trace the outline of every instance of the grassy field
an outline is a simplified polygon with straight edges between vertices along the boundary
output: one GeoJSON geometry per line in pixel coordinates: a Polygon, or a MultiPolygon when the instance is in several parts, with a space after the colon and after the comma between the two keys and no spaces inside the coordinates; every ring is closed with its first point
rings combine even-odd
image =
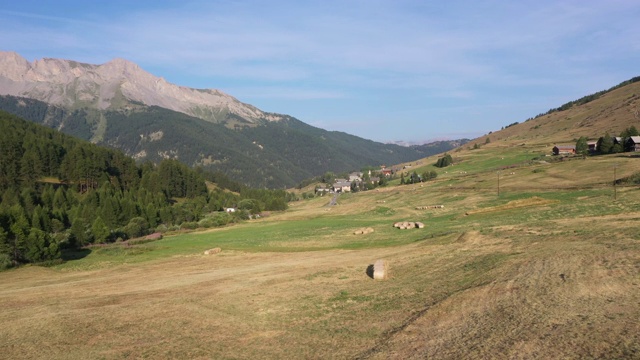
{"type": "Polygon", "coordinates": [[[544,151],[544,146],[492,142],[476,150],[456,151],[457,165],[440,170],[429,166],[435,158],[414,165],[414,169],[436,169],[440,176],[430,183],[380,188],[372,191],[341,195],[336,206],[328,207],[329,196],[293,203],[288,211],[225,228],[173,236],[154,242],[131,246],[115,245],[77,254],[79,258],[51,268],[31,266],[0,273],[0,353],[2,358],[99,359],[142,358],[236,359],[241,358],[336,358],[379,359],[436,358],[441,359],[640,358],[640,189],[636,186],[613,187],[613,166],[618,179],[640,171],[639,158],[612,156],[549,163],[530,160],[544,151]],[[382,281],[371,280],[365,270],[379,258],[389,261],[389,279],[382,281]],[[425,229],[399,230],[392,226],[395,221],[422,221],[425,229]],[[373,227],[373,234],[354,235],[355,229],[373,227]],[[218,255],[203,255],[204,249],[223,248],[218,255]],[[428,205],[445,205],[442,209],[416,210],[428,205]]]}

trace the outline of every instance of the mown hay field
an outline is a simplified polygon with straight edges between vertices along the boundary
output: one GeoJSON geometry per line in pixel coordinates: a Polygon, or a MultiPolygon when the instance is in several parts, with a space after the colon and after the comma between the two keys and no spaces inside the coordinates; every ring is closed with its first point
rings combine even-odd
{"type": "MultiPolygon", "coordinates": [[[[439,359],[640,358],[640,219],[640,189],[636,186],[612,187],[612,166],[616,163],[618,179],[640,170],[637,158],[608,157],[521,166],[511,175],[500,174],[500,191],[490,152],[475,152],[473,165],[463,162],[447,170],[438,169],[442,176],[429,183],[390,187],[339,196],[338,205],[329,207],[327,197],[293,203],[289,211],[225,228],[166,237],[160,241],[130,246],[115,245],[86,252],[82,257],[51,268],[29,266],[0,273],[0,353],[4,358],[99,359],[142,358],[236,359],[241,358],[367,358],[378,359],[435,358],[439,359]],[[389,264],[387,280],[372,280],[366,269],[381,258],[389,264]],[[426,228],[401,230],[392,227],[395,221],[422,221],[426,228]],[[444,205],[444,208],[417,210],[416,206],[444,205]],[[372,233],[355,235],[354,230],[371,227],[372,233]],[[219,247],[223,252],[204,256],[205,250],[219,247]]],[[[512,159],[522,164],[521,155],[512,159]]]]}

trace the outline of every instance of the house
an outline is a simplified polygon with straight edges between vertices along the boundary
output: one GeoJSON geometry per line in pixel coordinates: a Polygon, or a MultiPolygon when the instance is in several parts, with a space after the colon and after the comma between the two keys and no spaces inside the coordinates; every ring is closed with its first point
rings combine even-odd
{"type": "Polygon", "coordinates": [[[315,193],[317,194],[324,195],[326,193],[332,192],[330,191],[332,190],[324,186],[317,186],[315,189],[315,193]]]}
{"type": "Polygon", "coordinates": [[[376,184],[380,182],[380,177],[376,177],[374,176],[375,177],[370,177],[371,184],[376,184]]]}
{"type": "Polygon", "coordinates": [[[576,152],[575,145],[555,145],[553,149],[553,154],[556,155],[560,155],[575,154],[576,152]]]}
{"type": "Polygon", "coordinates": [[[587,140],[588,150],[590,153],[595,153],[597,150],[597,140],[590,140],[592,141],[588,141],[587,140]]]}
{"type": "Polygon", "coordinates": [[[390,169],[386,169],[386,168],[381,170],[382,175],[384,175],[386,177],[390,177],[392,174],[392,170],[390,169]]]}
{"type": "Polygon", "coordinates": [[[336,181],[333,186],[333,190],[336,192],[350,192],[351,190],[351,182],[345,179],[336,179],[336,181]]]}
{"type": "Polygon", "coordinates": [[[225,211],[228,213],[232,213],[236,212],[237,209],[233,207],[228,207],[230,208],[224,208],[224,212],[225,211]]]}
{"type": "Polygon", "coordinates": [[[640,151],[640,136],[632,136],[627,139],[624,149],[627,151],[633,152],[640,151]]]}
{"type": "Polygon", "coordinates": [[[360,172],[354,172],[350,174],[349,175],[349,180],[350,182],[357,181],[355,182],[360,182],[363,174],[360,172]]]}
{"type": "Polygon", "coordinates": [[[613,145],[618,144],[622,146],[624,145],[623,142],[624,144],[624,139],[621,137],[614,137],[612,138],[613,142],[613,145]]]}

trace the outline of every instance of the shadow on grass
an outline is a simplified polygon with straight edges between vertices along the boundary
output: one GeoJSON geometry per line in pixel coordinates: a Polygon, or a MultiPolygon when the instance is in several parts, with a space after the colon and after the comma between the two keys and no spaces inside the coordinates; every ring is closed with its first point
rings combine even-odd
{"type": "Polygon", "coordinates": [[[374,266],[375,265],[371,264],[366,268],[366,272],[367,276],[371,278],[372,280],[374,277],[374,266]]]}
{"type": "Polygon", "coordinates": [[[62,250],[62,260],[66,261],[77,260],[84,258],[89,255],[92,251],[91,249],[86,248],[82,248],[80,249],[66,249],[62,250]]]}

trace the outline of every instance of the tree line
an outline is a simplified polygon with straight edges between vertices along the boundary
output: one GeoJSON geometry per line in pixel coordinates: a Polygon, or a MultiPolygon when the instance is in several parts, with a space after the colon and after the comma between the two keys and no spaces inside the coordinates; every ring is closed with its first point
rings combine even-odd
{"type": "Polygon", "coordinates": [[[252,189],[231,180],[222,173],[208,173],[201,169],[192,169],[176,160],[166,159],[156,165],[150,162],[139,164],[119,151],[103,148],[36,124],[25,121],[7,113],[0,111],[0,229],[0,269],[23,263],[58,261],[64,249],[139,237],[153,232],[189,228],[218,226],[241,220],[266,210],[284,210],[295,196],[282,190],[252,189]],[[207,189],[207,181],[217,181],[212,190],[207,189]],[[223,210],[230,207],[239,209],[231,214],[223,210]]]}
{"type": "MultiPolygon", "coordinates": [[[[617,138],[612,136],[607,132],[601,137],[597,141],[596,145],[597,153],[602,154],[607,154],[627,152],[631,151],[629,139],[633,136],[639,136],[639,132],[635,126],[630,126],[622,131],[617,138]]],[[[576,154],[587,155],[589,152],[587,137],[580,137],[576,142],[576,154]]]]}

